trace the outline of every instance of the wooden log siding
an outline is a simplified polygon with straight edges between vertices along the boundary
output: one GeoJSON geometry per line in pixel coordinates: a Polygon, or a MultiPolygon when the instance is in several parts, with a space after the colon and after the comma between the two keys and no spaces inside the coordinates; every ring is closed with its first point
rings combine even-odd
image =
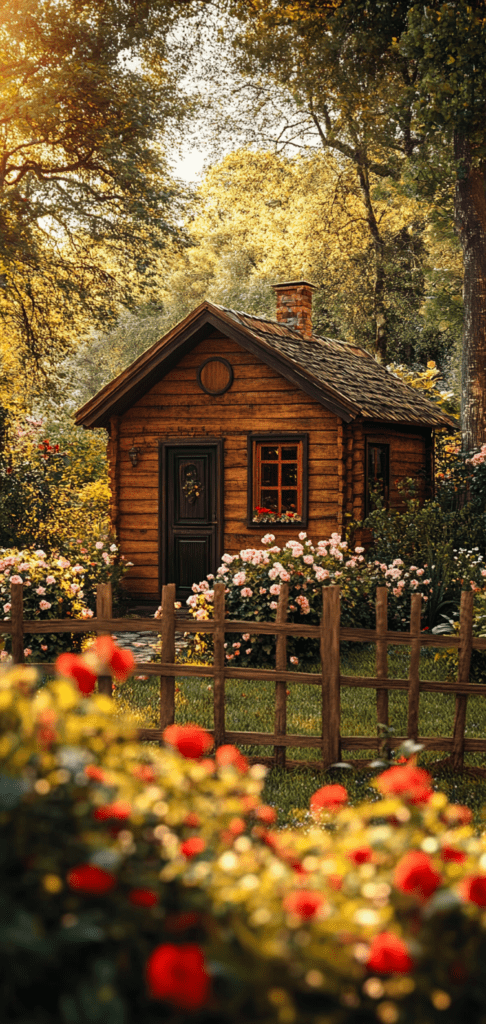
{"type": "MultiPolygon", "coordinates": [[[[123,584],[136,597],[157,600],[159,595],[158,570],[158,445],[161,440],[176,438],[183,443],[193,438],[224,437],[224,550],[231,553],[259,544],[261,535],[270,527],[263,525],[261,534],[247,528],[247,435],[251,432],[285,431],[304,432],[309,436],[308,488],[309,507],[308,534],[317,540],[328,535],[338,527],[338,498],[343,486],[342,466],[344,455],[338,443],[338,427],[343,430],[336,416],[234,342],[220,337],[211,337],[200,343],[119,419],[118,466],[118,534],[121,551],[126,559],[135,563],[123,584]],[[234,369],[234,384],[225,394],[217,396],[206,395],[197,384],[197,369],[205,359],[216,355],[226,358],[234,369]],[[140,450],[139,464],[133,469],[127,454],[134,443],[140,450]]],[[[278,544],[284,544],[295,532],[273,523],[271,527],[278,544]]]]}
{"type": "MultiPolygon", "coordinates": [[[[376,737],[340,735],[340,690],[342,686],[376,690],[379,720],[381,695],[391,690],[402,690],[408,692],[409,712],[409,736],[394,736],[388,740],[389,747],[396,748],[407,738],[414,738],[427,749],[448,752],[451,756],[442,762],[486,778],[486,769],[464,767],[464,754],[470,752],[486,753],[486,738],[465,738],[467,699],[469,695],[486,697],[486,687],[467,681],[472,650],[486,651],[486,639],[472,636],[473,593],[462,594],[459,636],[434,636],[420,632],[420,595],[413,595],[410,633],[384,630],[383,615],[385,604],[382,594],[377,598],[377,626],[375,630],[340,627],[340,589],[335,586],[323,587],[323,615],[319,626],[288,622],[285,615],[288,596],[283,586],[277,622],[257,622],[225,619],[224,583],[215,584],[215,619],[198,621],[174,613],[174,584],[162,588],[162,619],[113,619],[111,612],[111,587],[98,590],[97,617],[87,620],[23,620],[23,584],[11,584],[11,620],[0,620],[0,634],[12,635],[13,659],[17,665],[24,661],[25,635],[45,633],[68,633],[161,632],[162,656],[172,659],[158,663],[138,663],[136,671],[142,676],[158,676],[161,682],[160,728],[139,730],[139,739],[160,740],[164,728],[174,720],[175,676],[207,678],[214,681],[214,728],[212,732],[218,745],[229,743],[274,747],[274,756],[252,757],[250,761],[268,764],[284,763],[288,769],[301,766],[323,769],[341,759],[341,751],[368,750],[373,758],[377,742],[376,737]],[[276,685],[276,727],[274,733],[227,731],[225,725],[225,679],[273,681],[276,685]],[[278,639],[278,663],[275,669],[231,668],[224,663],[224,632],[241,633],[250,631],[254,634],[275,635],[278,639]],[[287,734],[283,687],[291,684],[320,686],[322,691],[322,727],[320,736],[287,734]],[[421,736],[419,732],[419,695],[427,692],[456,694],[456,710],[453,737],[421,736]],[[459,649],[458,682],[418,680],[418,661],[421,647],[459,649]],[[377,675],[373,677],[340,676],[339,645],[341,640],[377,644],[377,675]],[[320,639],[321,673],[291,672],[283,662],[284,645],[289,634],[320,639]],[[208,632],[214,635],[214,665],[188,665],[175,663],[175,631],[190,633],[208,632]],[[384,675],[387,645],[409,646],[412,652],[409,679],[391,679],[384,675]],[[321,757],[317,761],[289,760],[286,755],[290,747],[320,749],[321,757]]],[[[52,674],[56,667],[51,663],[36,663],[33,667],[52,674]]],[[[357,767],[365,767],[369,762],[365,759],[347,761],[357,767]]]]}

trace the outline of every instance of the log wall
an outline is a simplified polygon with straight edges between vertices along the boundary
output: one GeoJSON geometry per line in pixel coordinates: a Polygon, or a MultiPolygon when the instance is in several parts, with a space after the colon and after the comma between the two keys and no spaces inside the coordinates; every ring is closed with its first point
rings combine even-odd
{"type": "Polygon", "coordinates": [[[159,591],[159,444],[161,440],[224,437],[225,482],[224,487],[224,550],[233,554],[244,547],[259,546],[262,534],[271,530],[280,546],[299,532],[274,525],[262,525],[259,530],[247,529],[247,434],[252,431],[305,431],[309,438],[308,483],[308,534],[315,541],[345,528],[347,515],[355,519],[363,519],[365,508],[365,456],[367,436],[390,443],[391,506],[401,505],[397,482],[406,475],[423,480],[426,446],[430,441],[430,431],[387,426],[358,419],[348,425],[232,340],[216,333],[200,343],[122,416],[112,418],[109,445],[112,526],[116,531],[124,557],[134,564],[124,584],[134,597],[157,600],[159,591]],[[218,355],[228,360],[234,369],[234,385],[222,396],[205,395],[197,383],[197,370],[208,357],[218,355]],[[132,467],[128,453],[133,444],[140,449],[139,465],[132,467]]]}
{"type": "Polygon", "coordinates": [[[111,467],[112,510],[117,516],[117,531],[123,556],[135,564],[126,579],[128,591],[137,596],[158,599],[158,443],[168,438],[224,437],[225,455],[224,516],[225,521],[224,550],[233,553],[247,546],[259,546],[261,536],[270,529],[278,544],[284,543],[299,532],[274,525],[262,525],[259,530],[247,530],[247,434],[252,431],[301,431],[309,434],[308,490],[309,502],[308,534],[316,540],[337,529],[343,506],[342,427],[336,416],[234,342],[216,334],[203,341],[113,425],[109,447],[111,467]],[[220,355],[231,363],[234,373],[233,386],[222,396],[209,396],[200,389],[196,375],[198,367],[211,355],[220,355]],[[131,467],[128,452],[132,444],[140,448],[140,461],[136,468],[131,467]],[[116,472],[113,465],[116,457],[118,461],[116,472]]]}

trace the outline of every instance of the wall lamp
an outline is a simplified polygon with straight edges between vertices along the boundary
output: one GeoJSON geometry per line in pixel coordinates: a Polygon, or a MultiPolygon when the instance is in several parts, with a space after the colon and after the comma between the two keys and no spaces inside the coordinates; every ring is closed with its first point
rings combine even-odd
{"type": "Polygon", "coordinates": [[[128,455],[130,460],[133,467],[136,467],[138,463],[140,455],[140,449],[134,445],[129,449],[128,455]]]}

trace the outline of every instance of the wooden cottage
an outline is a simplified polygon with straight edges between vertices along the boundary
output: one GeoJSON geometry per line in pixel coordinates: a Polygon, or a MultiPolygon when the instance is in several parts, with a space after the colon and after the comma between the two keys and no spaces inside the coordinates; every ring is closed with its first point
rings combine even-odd
{"type": "Polygon", "coordinates": [[[280,545],[303,529],[316,541],[344,529],[346,515],[361,519],[367,511],[370,491],[377,488],[391,507],[401,504],[396,482],[407,476],[417,479],[422,496],[433,492],[433,431],[455,425],[437,406],[386,371],[368,352],[354,345],[312,335],[312,285],[302,281],[275,286],[278,318],[274,321],[204,302],[80,409],[75,421],[86,428],[105,427],[109,435],[108,450],[111,492],[111,518],[124,556],[134,563],[125,581],[132,598],[157,601],[163,582],[176,582],[180,599],[187,597],[192,584],[218,568],[222,554],[260,545],[262,535],[271,530],[280,545]]]}

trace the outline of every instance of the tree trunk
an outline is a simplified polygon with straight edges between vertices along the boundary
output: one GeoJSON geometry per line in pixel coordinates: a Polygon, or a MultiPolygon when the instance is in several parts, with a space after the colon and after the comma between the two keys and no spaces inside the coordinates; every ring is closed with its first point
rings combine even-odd
{"type": "Polygon", "coordinates": [[[454,141],[455,155],[458,171],[455,199],[455,222],[463,250],[464,276],[464,315],[462,373],[461,422],[463,448],[467,450],[481,446],[486,440],[486,189],[486,160],[472,166],[471,144],[462,136],[456,136],[454,141]]]}
{"type": "Polygon", "coordinates": [[[369,177],[365,163],[360,163],[356,160],[361,192],[366,211],[366,218],[374,250],[374,267],[375,271],[374,290],[375,348],[375,356],[378,362],[385,364],[387,357],[387,330],[386,309],[384,299],[386,276],[384,262],[383,243],[372,202],[369,177]]]}

